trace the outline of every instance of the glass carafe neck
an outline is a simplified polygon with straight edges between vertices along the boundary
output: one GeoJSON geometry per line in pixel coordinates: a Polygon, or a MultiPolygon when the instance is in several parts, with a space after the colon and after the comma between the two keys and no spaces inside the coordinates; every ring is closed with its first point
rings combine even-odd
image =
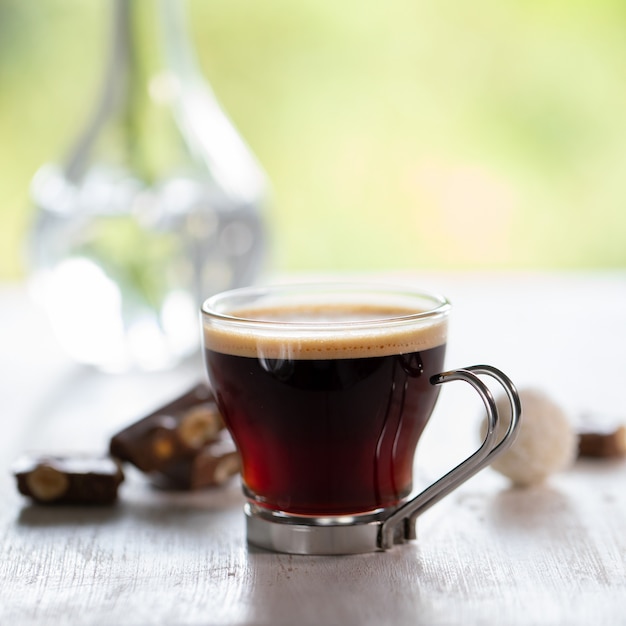
{"type": "Polygon", "coordinates": [[[78,183],[94,160],[103,160],[99,155],[94,155],[96,143],[104,144],[103,149],[116,165],[121,165],[149,185],[155,183],[166,173],[195,170],[197,176],[212,183],[230,197],[245,202],[255,201],[265,193],[265,177],[257,162],[220,107],[201,73],[187,30],[185,8],[181,0],[114,0],[112,7],[110,47],[101,93],[91,119],[76,143],[66,163],[65,174],[70,183],[78,183]]]}

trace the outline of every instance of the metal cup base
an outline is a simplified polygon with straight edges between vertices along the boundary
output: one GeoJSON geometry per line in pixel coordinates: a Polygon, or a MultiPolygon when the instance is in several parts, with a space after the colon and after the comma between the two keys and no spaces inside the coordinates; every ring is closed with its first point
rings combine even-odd
{"type": "Polygon", "coordinates": [[[347,516],[316,518],[290,516],[279,513],[271,513],[248,502],[244,508],[247,522],[247,539],[251,545],[275,552],[305,555],[342,555],[367,553],[381,551],[381,533],[383,518],[388,512],[362,516],[347,516]]]}

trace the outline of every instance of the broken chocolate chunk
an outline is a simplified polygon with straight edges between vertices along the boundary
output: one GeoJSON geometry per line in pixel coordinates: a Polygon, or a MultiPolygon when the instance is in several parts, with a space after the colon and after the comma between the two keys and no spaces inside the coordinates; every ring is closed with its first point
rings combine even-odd
{"type": "Polygon", "coordinates": [[[123,461],[130,462],[143,472],[161,471],[171,464],[195,457],[204,446],[218,437],[224,426],[213,396],[207,385],[198,384],[174,400],[160,407],[114,435],[110,442],[110,454],[123,461]]]}
{"type": "Polygon", "coordinates": [[[206,445],[193,457],[178,460],[159,471],[150,474],[151,481],[157,486],[164,489],[185,490],[195,490],[204,488],[221,486],[240,471],[240,460],[238,452],[231,438],[226,432],[219,439],[206,445]]]}
{"type": "Polygon", "coordinates": [[[81,455],[58,456],[54,455],[25,455],[15,462],[13,469],[19,492],[38,503],[45,504],[60,504],[105,505],[114,503],[117,498],[118,488],[124,477],[121,467],[117,461],[108,457],[81,455]]]}
{"type": "Polygon", "coordinates": [[[626,456],[626,426],[622,425],[616,425],[608,427],[591,429],[587,427],[579,431],[579,457],[608,458],[616,458],[626,456]]]}

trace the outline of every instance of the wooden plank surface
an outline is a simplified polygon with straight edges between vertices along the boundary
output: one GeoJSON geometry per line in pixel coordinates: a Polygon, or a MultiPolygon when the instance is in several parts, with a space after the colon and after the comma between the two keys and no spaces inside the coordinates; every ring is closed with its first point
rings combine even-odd
{"type": "MultiPolygon", "coordinates": [[[[117,507],[102,509],[32,507],[17,494],[8,467],[23,449],[104,449],[111,433],[202,375],[202,365],[194,359],[171,373],[109,377],[69,363],[60,352],[21,287],[0,288],[0,403],[3,431],[0,450],[0,624],[436,624],[626,624],[626,462],[580,462],[545,485],[527,490],[512,489],[504,478],[488,469],[419,519],[419,540],[384,553],[343,557],[309,557],[272,554],[246,546],[240,489],[236,480],[223,489],[192,494],[164,493],[149,488],[139,473],[129,472],[117,507]]],[[[537,386],[549,392],[575,418],[588,409],[626,417],[622,383],[626,376],[626,277],[622,274],[545,275],[541,274],[443,275],[416,276],[412,281],[447,292],[456,304],[447,364],[452,367],[487,361],[507,371],[520,386],[537,386]]],[[[478,440],[479,406],[469,391],[446,390],[420,445],[416,474],[419,485],[430,482],[469,452],[478,440]]]]}

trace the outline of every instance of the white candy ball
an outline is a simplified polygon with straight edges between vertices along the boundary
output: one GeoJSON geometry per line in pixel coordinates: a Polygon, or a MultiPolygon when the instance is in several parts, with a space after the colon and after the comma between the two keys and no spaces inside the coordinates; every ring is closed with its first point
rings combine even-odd
{"type": "MultiPolygon", "coordinates": [[[[561,408],[557,405],[543,392],[532,389],[519,390],[522,411],[522,415],[517,438],[509,449],[499,455],[491,465],[493,469],[507,477],[517,486],[528,486],[542,483],[553,473],[563,470],[573,463],[577,453],[578,438],[569,420],[561,408]]],[[[499,441],[509,426],[511,412],[508,396],[496,399],[496,405],[501,418],[498,429],[499,441]]]]}

